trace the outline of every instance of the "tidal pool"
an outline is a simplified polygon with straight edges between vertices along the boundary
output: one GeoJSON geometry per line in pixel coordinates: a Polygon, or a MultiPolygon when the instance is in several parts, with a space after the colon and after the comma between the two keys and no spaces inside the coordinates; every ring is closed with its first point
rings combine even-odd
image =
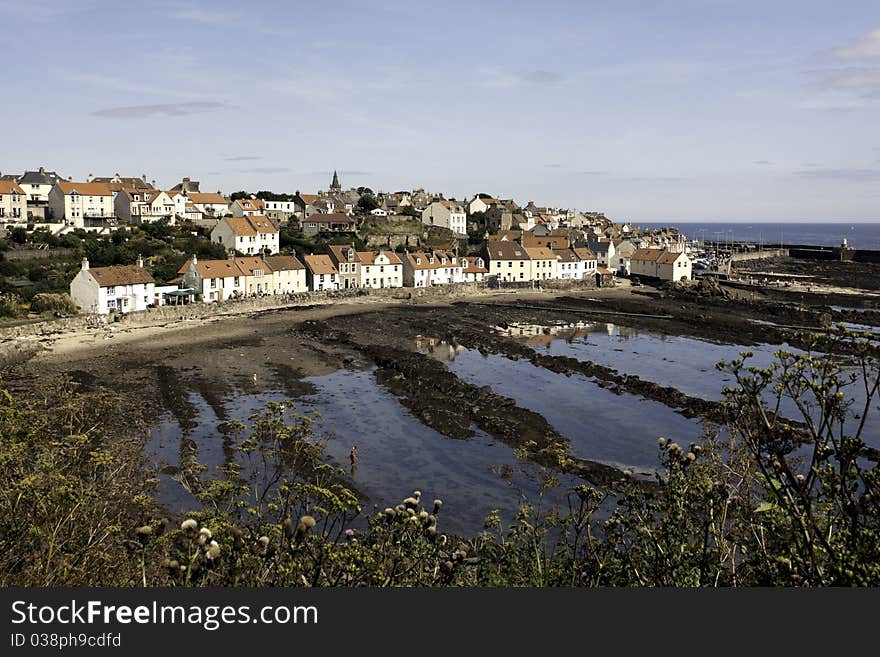
{"type": "MultiPolygon", "coordinates": [[[[539,486],[534,479],[536,467],[517,462],[510,447],[477,430],[473,439],[453,440],[425,426],[374,380],[372,370],[340,370],[329,375],[307,378],[317,392],[295,400],[299,412],[317,411],[321,416],[314,424],[315,438],[325,443],[326,460],[345,469],[345,477],[363,496],[368,513],[373,507],[394,506],[418,489],[429,503],[436,498],[443,499],[441,530],[471,536],[482,529],[484,518],[494,509],[499,509],[505,521],[510,519],[523,499],[538,503],[539,486]],[[348,456],[352,446],[356,444],[359,458],[355,471],[350,470],[348,456]]],[[[159,501],[175,511],[200,507],[198,501],[181,485],[176,471],[194,446],[195,458],[209,468],[203,479],[227,462],[243,462],[233,451],[224,448],[224,437],[219,428],[222,421],[201,396],[193,392],[188,399],[198,409],[195,428],[186,435],[173,415],[166,413],[152,431],[147,453],[155,460],[170,465],[160,477],[159,501]]],[[[224,416],[250,424],[248,418],[266,407],[267,402],[287,399],[281,392],[231,396],[223,401],[224,416]]],[[[565,486],[547,494],[547,502],[561,502],[565,486]]],[[[580,482],[564,475],[561,482],[568,487],[580,482]]]]}
{"type": "Polygon", "coordinates": [[[489,385],[499,394],[512,398],[520,406],[541,414],[556,430],[569,439],[574,456],[621,466],[653,470],[658,464],[657,437],[666,436],[686,445],[700,437],[703,427],[701,421],[686,418],[663,404],[626,393],[617,394],[601,387],[588,377],[578,374],[567,376],[534,365],[528,361],[511,359],[498,355],[483,356],[479,351],[459,348],[450,357],[443,351],[447,367],[463,380],[478,386],[489,385]]]}

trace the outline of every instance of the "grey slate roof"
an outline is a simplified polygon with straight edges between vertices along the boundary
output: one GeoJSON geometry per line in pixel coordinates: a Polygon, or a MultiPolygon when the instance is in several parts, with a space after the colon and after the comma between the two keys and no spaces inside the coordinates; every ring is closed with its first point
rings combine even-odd
{"type": "Polygon", "coordinates": [[[46,185],[53,185],[64,178],[55,172],[42,171],[26,171],[18,181],[20,183],[46,185]]]}

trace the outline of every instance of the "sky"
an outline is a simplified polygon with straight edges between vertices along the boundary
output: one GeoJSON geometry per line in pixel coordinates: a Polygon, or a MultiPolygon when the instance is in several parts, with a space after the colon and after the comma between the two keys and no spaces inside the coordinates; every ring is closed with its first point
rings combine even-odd
{"type": "Polygon", "coordinates": [[[94,175],[146,176],[168,189],[185,176],[200,181],[202,191],[314,191],[327,188],[335,168],[344,187],[366,186],[383,191],[422,188],[461,199],[479,192],[527,203],[601,211],[617,221],[880,221],[880,1],[748,0],[483,1],[364,0],[358,2],[222,1],[0,0],[0,59],[8,65],[0,116],[0,173],[45,167],[78,180],[94,175]]]}

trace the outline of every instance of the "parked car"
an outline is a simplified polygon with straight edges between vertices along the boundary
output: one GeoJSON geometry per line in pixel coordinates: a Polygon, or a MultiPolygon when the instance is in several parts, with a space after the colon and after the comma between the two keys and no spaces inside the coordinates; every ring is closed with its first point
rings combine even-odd
{"type": "Polygon", "coordinates": [[[641,286],[641,282],[639,277],[637,276],[631,276],[630,281],[632,286],[641,286]]]}

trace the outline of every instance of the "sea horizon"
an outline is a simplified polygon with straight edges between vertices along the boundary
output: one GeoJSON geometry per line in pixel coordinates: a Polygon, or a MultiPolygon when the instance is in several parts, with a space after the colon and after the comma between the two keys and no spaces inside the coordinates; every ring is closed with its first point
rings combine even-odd
{"type": "Polygon", "coordinates": [[[766,222],[752,221],[730,222],[644,222],[631,224],[643,228],[657,228],[674,227],[689,239],[709,242],[716,241],[722,242],[726,241],[747,242],[758,244],[778,244],[824,246],[839,246],[846,240],[847,245],[857,249],[880,250],[880,222],[850,222],[846,221],[826,222],[766,222]]]}

